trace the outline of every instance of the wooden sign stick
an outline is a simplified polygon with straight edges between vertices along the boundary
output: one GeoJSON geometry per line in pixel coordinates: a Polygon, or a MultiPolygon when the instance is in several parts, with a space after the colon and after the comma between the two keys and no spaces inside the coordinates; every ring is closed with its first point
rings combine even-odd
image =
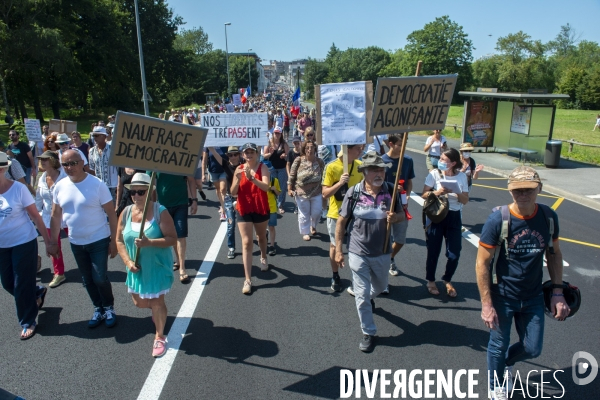
{"type": "MultiPolygon", "coordinates": [[[[156,171],[152,171],[151,179],[143,209],[141,226],[139,234],[137,239],[142,239],[144,232],[148,206],[150,199],[152,195],[152,192],[156,178],[156,171]]],[[[135,255],[134,262],[137,268],[141,269],[141,266],[138,261],[140,254],[140,248],[136,246],[136,251],[135,255]]],[[[156,216],[153,217],[156,218],[156,216]]]]}
{"type": "MultiPolygon", "coordinates": [[[[398,190],[399,179],[401,175],[402,169],[403,160],[407,142],[408,136],[408,132],[404,132],[403,137],[400,157],[399,159],[397,171],[395,178],[392,200],[390,211],[392,211],[395,209],[398,190]]],[[[391,231],[391,225],[388,221],[386,229],[386,234],[383,249],[384,254],[388,247],[391,231]]],[[[419,76],[422,66],[422,61],[419,60],[417,66],[415,76],[419,76]]]]}
{"type": "Polygon", "coordinates": [[[343,160],[343,174],[348,173],[348,146],[346,145],[342,145],[343,160]]]}

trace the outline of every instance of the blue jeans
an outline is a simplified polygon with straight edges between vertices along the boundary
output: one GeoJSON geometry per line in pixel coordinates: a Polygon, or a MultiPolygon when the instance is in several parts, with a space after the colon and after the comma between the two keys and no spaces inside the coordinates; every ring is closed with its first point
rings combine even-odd
{"type": "Polygon", "coordinates": [[[490,390],[494,388],[494,370],[501,386],[505,366],[512,366],[517,362],[538,357],[542,351],[544,328],[544,301],[542,295],[524,301],[512,299],[492,293],[492,302],[497,314],[499,323],[497,329],[490,330],[490,337],[487,352],[487,360],[490,377],[490,390]],[[512,320],[514,319],[519,341],[509,347],[512,320]]]}
{"type": "Polygon", "coordinates": [[[110,236],[106,238],[86,245],[78,245],[71,243],[71,248],[78,267],[82,275],[83,285],[86,289],[94,307],[106,307],[114,305],[114,300],[111,283],[107,276],[107,265],[109,253],[110,236]]]}
{"type": "Polygon", "coordinates": [[[286,198],[287,190],[288,177],[287,172],[285,168],[276,169],[271,173],[271,178],[277,178],[281,189],[281,193],[277,198],[277,207],[282,208],[286,198]]]}
{"type": "Polygon", "coordinates": [[[45,288],[36,285],[36,276],[38,247],[37,238],[28,242],[9,248],[0,248],[0,278],[3,288],[14,297],[19,324],[25,329],[36,324],[35,320],[38,314],[37,299],[42,293],[45,288]]]}
{"type": "Polygon", "coordinates": [[[227,242],[228,248],[235,248],[235,233],[236,213],[233,204],[233,197],[230,195],[226,195],[224,199],[225,211],[226,216],[227,220],[227,242]]]}
{"type": "Polygon", "coordinates": [[[23,168],[25,175],[24,180],[25,178],[26,183],[31,185],[31,181],[32,167],[26,168],[25,167],[23,168]]]}
{"type": "Polygon", "coordinates": [[[426,235],[427,256],[426,263],[426,279],[429,281],[435,281],[435,274],[444,238],[446,243],[446,250],[445,254],[447,259],[445,274],[442,276],[442,280],[450,282],[457,268],[462,247],[462,234],[461,230],[462,224],[460,211],[449,211],[445,219],[441,222],[436,224],[432,223],[427,230],[426,235]]]}

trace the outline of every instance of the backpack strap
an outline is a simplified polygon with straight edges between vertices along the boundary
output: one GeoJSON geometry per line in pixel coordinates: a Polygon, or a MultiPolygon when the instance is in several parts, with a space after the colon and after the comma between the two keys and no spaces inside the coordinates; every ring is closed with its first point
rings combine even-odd
{"type": "Polygon", "coordinates": [[[360,194],[360,183],[358,183],[352,187],[353,192],[351,197],[350,200],[351,201],[350,214],[346,222],[346,226],[345,229],[347,230],[350,223],[354,218],[354,211],[356,207],[360,194]]]}
{"type": "Polygon", "coordinates": [[[543,204],[538,204],[538,206],[544,216],[550,235],[550,239],[548,244],[549,252],[553,256],[555,253],[553,243],[553,238],[555,227],[555,222],[551,212],[547,206],[543,204]]]}
{"type": "Polygon", "coordinates": [[[503,206],[494,208],[493,212],[499,209],[502,217],[501,232],[497,242],[492,265],[492,284],[498,284],[496,269],[497,263],[499,258],[502,245],[503,243],[505,246],[506,258],[509,259],[508,244],[508,240],[510,220],[510,215],[508,205],[503,206]]]}

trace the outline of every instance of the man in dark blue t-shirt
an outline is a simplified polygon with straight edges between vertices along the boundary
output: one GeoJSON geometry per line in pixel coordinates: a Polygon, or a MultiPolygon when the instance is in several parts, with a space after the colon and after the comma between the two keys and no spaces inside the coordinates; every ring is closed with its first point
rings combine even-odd
{"type": "MultiPolygon", "coordinates": [[[[500,209],[491,214],[483,227],[478,250],[476,266],[477,279],[482,305],[482,319],[491,332],[487,353],[489,380],[489,388],[492,398],[505,398],[512,385],[512,368],[516,362],[539,357],[542,348],[544,325],[544,302],[542,290],[542,271],[545,254],[551,279],[555,285],[562,285],[562,274],[563,262],[558,240],[559,236],[558,215],[549,207],[536,203],[537,196],[541,191],[542,186],[540,178],[536,171],[529,167],[522,166],[514,169],[508,179],[508,188],[514,202],[508,206],[508,234],[505,240],[502,236],[502,213],[500,209]],[[514,318],[519,340],[509,348],[511,327],[514,318]],[[490,266],[499,242],[501,242],[495,271],[490,266]],[[554,226],[552,237],[550,233],[551,219],[554,226]],[[555,254],[548,250],[551,242],[555,254]],[[491,283],[495,272],[497,283],[491,283]]],[[[551,306],[557,320],[564,320],[570,313],[560,287],[553,290],[551,306]]]]}
{"type": "MultiPolygon", "coordinates": [[[[404,181],[403,185],[399,187],[399,193],[406,190],[407,208],[412,188],[412,180],[415,176],[412,157],[404,154],[401,172],[401,175],[397,180],[396,177],[401,150],[403,134],[397,135],[389,135],[388,139],[389,151],[382,156],[385,163],[392,163],[391,167],[387,169],[385,178],[387,182],[393,183],[400,180],[404,181]]],[[[405,219],[400,223],[392,225],[392,246],[391,261],[389,273],[393,276],[397,276],[399,272],[395,263],[394,258],[398,253],[405,243],[406,239],[406,234],[408,226],[408,219],[405,219]]],[[[389,293],[389,288],[385,289],[384,293],[389,293]]]]}
{"type": "MultiPolygon", "coordinates": [[[[221,222],[226,220],[224,199],[227,192],[227,176],[221,164],[217,161],[212,153],[210,153],[208,148],[204,148],[204,152],[202,168],[203,174],[203,181],[207,182],[210,174],[210,180],[214,183],[220,204],[219,213],[221,222]]],[[[227,147],[215,147],[215,151],[222,157],[226,157],[227,147]]]]}

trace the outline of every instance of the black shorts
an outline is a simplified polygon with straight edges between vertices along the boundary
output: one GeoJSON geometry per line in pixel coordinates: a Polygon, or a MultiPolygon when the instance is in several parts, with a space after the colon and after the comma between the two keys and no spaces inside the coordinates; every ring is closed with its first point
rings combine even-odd
{"type": "Polygon", "coordinates": [[[188,206],[184,204],[185,205],[181,205],[170,207],[165,207],[173,219],[177,234],[177,238],[187,238],[188,234],[188,206]]]}
{"type": "Polygon", "coordinates": [[[237,222],[243,222],[262,223],[268,221],[270,217],[270,214],[264,214],[264,215],[256,213],[249,213],[243,216],[239,214],[240,213],[236,211],[236,216],[237,222]]]}

